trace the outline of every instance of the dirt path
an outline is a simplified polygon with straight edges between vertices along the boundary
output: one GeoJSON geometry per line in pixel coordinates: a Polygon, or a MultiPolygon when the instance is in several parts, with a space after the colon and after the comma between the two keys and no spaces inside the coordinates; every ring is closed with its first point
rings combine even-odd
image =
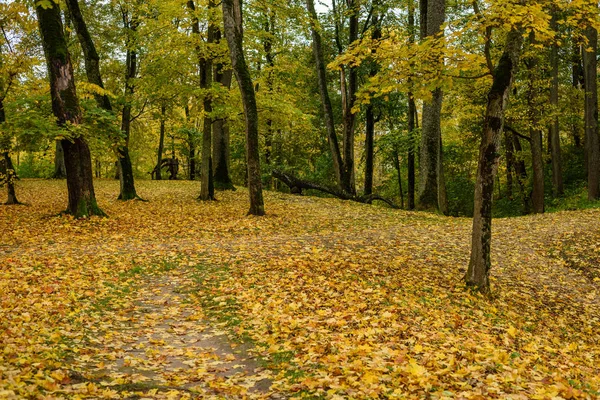
{"type": "Polygon", "coordinates": [[[75,359],[72,365],[74,370],[82,371],[83,383],[93,381],[118,392],[123,396],[141,396],[145,398],[258,398],[281,399],[270,391],[271,373],[260,366],[251,353],[252,347],[230,341],[226,333],[205,319],[202,309],[190,301],[190,296],[186,293],[194,284],[186,274],[185,268],[169,270],[161,275],[151,275],[141,280],[131,300],[130,307],[122,312],[115,323],[104,327],[103,334],[90,336],[90,347],[95,354],[85,354],[75,359]]]}

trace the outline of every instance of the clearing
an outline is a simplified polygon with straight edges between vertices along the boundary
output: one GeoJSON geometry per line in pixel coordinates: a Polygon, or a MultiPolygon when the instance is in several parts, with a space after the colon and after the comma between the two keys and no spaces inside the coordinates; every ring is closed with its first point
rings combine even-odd
{"type": "Polygon", "coordinates": [[[18,183],[19,199],[32,205],[0,207],[0,344],[0,398],[290,398],[509,398],[513,399],[592,398],[600,397],[600,209],[494,220],[492,300],[467,292],[461,280],[468,261],[471,220],[396,210],[329,199],[265,192],[266,218],[247,217],[247,191],[218,193],[219,202],[197,202],[198,182],[138,181],[138,193],[150,202],[119,202],[117,181],[96,181],[97,200],[110,217],[79,220],[57,215],[66,205],[66,182],[26,180],[18,183]]]}

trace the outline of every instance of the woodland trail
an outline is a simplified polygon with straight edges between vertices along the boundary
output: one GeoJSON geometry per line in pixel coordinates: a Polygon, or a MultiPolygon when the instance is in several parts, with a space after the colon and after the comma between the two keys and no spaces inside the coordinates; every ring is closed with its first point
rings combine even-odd
{"type": "Polygon", "coordinates": [[[2,339],[5,349],[0,368],[0,394],[45,393],[51,397],[126,398],[139,395],[148,398],[283,398],[294,393],[363,398],[392,393],[420,396],[433,386],[466,397],[527,393],[529,398],[546,389],[590,399],[600,374],[594,356],[599,354],[600,280],[574,267],[561,254],[574,240],[593,259],[600,243],[599,210],[592,210],[494,220],[492,284],[495,296],[491,301],[475,298],[463,290],[460,280],[468,263],[470,220],[398,211],[334,200],[266,193],[268,215],[263,218],[245,217],[245,193],[221,193],[219,202],[199,203],[194,200],[195,186],[187,182],[141,182],[141,193],[150,203],[111,201],[114,182],[98,182],[98,197],[111,218],[80,221],[50,215],[62,205],[60,182],[23,182],[22,197],[32,207],[0,209],[0,263],[7,266],[2,275],[2,339]],[[579,367],[577,375],[565,380],[573,364],[579,367]],[[236,345],[241,337],[251,340],[252,345],[236,345]],[[435,372],[441,368],[452,372],[442,375],[435,372]],[[48,194],[36,195],[39,186],[48,194]]]}

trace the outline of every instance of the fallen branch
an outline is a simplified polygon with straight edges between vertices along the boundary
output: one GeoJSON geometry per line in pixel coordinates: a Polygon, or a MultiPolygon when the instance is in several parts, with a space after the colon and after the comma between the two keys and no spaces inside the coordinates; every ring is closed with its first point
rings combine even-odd
{"type": "Polygon", "coordinates": [[[376,200],[384,202],[392,208],[397,209],[401,208],[390,200],[375,194],[364,196],[353,195],[336,188],[305,180],[298,178],[288,173],[277,170],[272,170],[272,176],[278,179],[288,186],[292,194],[302,195],[302,191],[311,189],[323,192],[344,200],[350,200],[361,203],[370,204],[376,200]]]}

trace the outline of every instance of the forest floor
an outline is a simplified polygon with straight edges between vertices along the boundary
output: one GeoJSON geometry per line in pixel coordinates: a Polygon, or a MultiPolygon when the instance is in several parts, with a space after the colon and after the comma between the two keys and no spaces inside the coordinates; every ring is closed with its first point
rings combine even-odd
{"type": "Polygon", "coordinates": [[[469,255],[470,219],[394,210],[333,199],[299,197],[271,192],[265,194],[267,217],[247,217],[247,191],[218,193],[218,202],[196,202],[199,187],[196,182],[138,181],[138,193],[150,202],[117,202],[118,181],[97,181],[97,201],[110,217],[79,220],[58,213],[66,207],[66,182],[25,180],[18,183],[18,197],[30,206],[0,206],[0,398],[228,398],[388,398],[541,399],[600,398],[600,209],[493,220],[493,298],[485,298],[466,290],[462,282],[469,255]]]}

